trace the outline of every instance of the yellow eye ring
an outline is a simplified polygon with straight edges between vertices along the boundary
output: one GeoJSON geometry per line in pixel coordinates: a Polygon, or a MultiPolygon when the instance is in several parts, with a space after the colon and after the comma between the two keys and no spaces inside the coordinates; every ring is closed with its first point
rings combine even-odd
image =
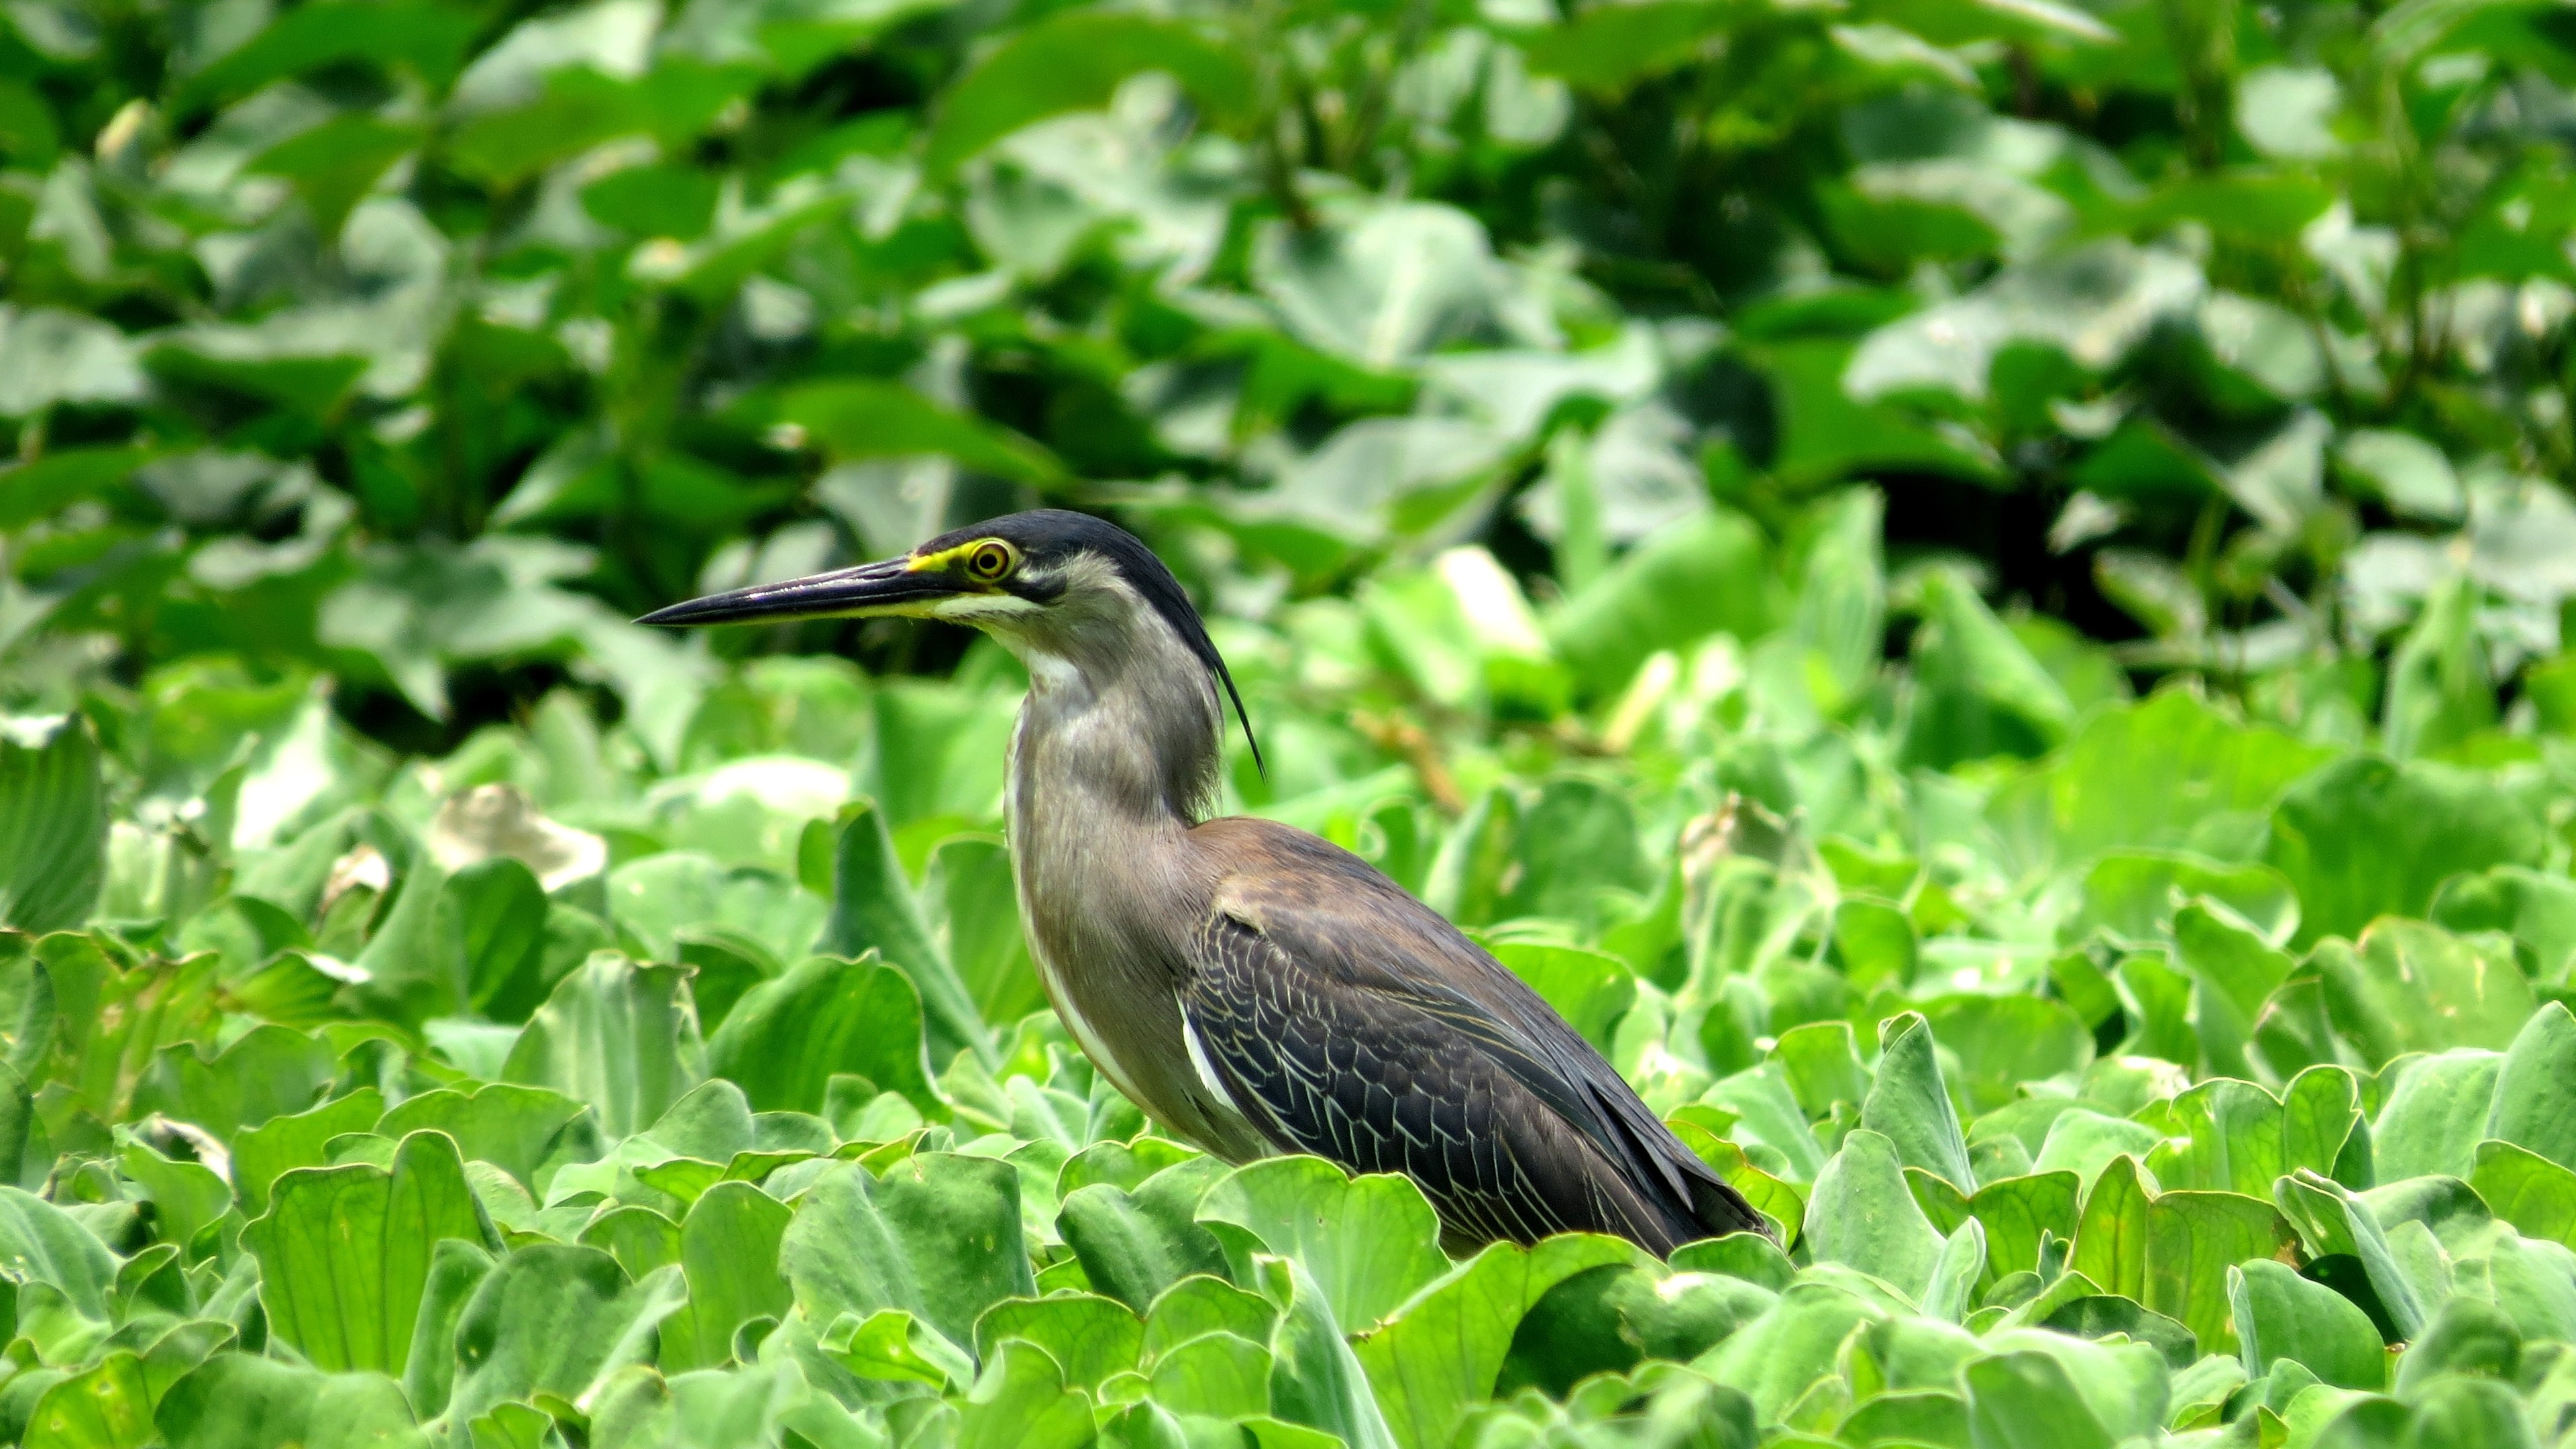
{"type": "Polygon", "coordinates": [[[996,583],[1009,576],[1018,564],[1018,553],[1012,546],[1002,540],[988,540],[976,545],[968,554],[965,561],[966,571],[970,578],[983,583],[996,583]]]}

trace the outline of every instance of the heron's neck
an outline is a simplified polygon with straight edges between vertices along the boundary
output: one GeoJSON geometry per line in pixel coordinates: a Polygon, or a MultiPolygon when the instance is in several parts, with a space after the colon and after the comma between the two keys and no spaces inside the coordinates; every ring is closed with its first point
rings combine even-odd
{"type": "Polygon", "coordinates": [[[1010,789],[1014,833],[1071,831],[1078,837],[1117,827],[1184,828],[1195,824],[1214,795],[1223,724],[1215,687],[1205,668],[1166,623],[1148,612],[1044,641],[1018,640],[1015,647],[1033,678],[1013,748],[1010,789]]]}

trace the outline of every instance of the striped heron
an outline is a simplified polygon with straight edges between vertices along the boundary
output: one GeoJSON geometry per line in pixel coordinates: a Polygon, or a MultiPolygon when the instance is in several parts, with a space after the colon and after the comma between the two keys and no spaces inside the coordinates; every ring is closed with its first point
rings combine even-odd
{"type": "Polygon", "coordinates": [[[1032,681],[1010,750],[1005,809],[1024,928],[1048,998],[1089,1059],[1163,1128],[1233,1163],[1284,1152],[1314,1153],[1355,1172],[1403,1172],[1430,1197],[1452,1248],[1573,1230],[1617,1234],[1661,1255],[1692,1239],[1765,1227],[1744,1199],[1674,1137],[1615,1070],[1536,993],[1455,927],[1356,855],[1280,822],[1212,817],[1224,731],[1223,690],[1260,759],[1234,683],[1186,593],[1148,546],[1115,525],[1068,510],[1011,514],[935,538],[896,559],[676,603],[640,622],[678,626],[880,615],[940,619],[979,627],[1023,660],[1032,681]]]}

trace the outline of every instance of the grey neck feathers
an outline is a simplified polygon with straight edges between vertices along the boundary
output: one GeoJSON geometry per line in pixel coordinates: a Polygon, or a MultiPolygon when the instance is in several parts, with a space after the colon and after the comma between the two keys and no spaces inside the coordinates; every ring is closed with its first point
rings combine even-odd
{"type": "Polygon", "coordinates": [[[1056,824],[1193,825],[1204,817],[1216,796],[1223,718],[1215,682],[1171,626],[1120,580],[1091,580],[1039,626],[1003,638],[1030,668],[1032,683],[1014,752],[1012,790],[1015,812],[1044,808],[1040,802],[1062,801],[1074,813],[1056,824]]]}

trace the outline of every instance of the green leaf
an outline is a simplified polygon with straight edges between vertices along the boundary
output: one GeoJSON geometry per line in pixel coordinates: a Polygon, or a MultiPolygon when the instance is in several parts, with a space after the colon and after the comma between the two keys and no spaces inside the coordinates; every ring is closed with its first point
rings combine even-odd
{"type": "Polygon", "coordinates": [[[1493,955],[1551,1005],[1587,1041],[1606,1055],[1612,1048],[1612,1032],[1637,998],[1636,981],[1624,962],[1608,954],[1569,946],[1504,941],[1493,944],[1493,955]]]}
{"type": "Polygon", "coordinates": [[[851,959],[875,949],[885,962],[905,972],[919,995],[930,1049],[936,1061],[947,1061],[960,1050],[972,1050],[989,1065],[993,1058],[989,1034],[969,992],[925,926],[889,833],[884,813],[872,802],[860,801],[842,809],[830,867],[832,910],[822,934],[820,948],[851,959]]]}
{"type": "Polygon", "coordinates": [[[2228,836],[2333,753],[2272,730],[2243,727],[2184,687],[2167,687],[2140,704],[2105,709],[2090,717],[2061,754],[1998,794],[1988,813],[2016,837],[2033,864],[2082,861],[2104,850],[2124,847],[2193,848],[2213,834],[2228,836]]]}
{"type": "Polygon", "coordinates": [[[272,1186],[283,1173],[296,1168],[325,1166],[330,1160],[325,1145],[337,1136],[372,1131],[386,1114],[381,1093],[370,1085],[301,1113],[273,1118],[263,1125],[241,1131],[232,1141],[232,1179],[246,1214],[255,1218],[267,1210],[272,1186]]]}
{"type": "Polygon", "coordinates": [[[203,1127],[217,1137],[229,1139],[242,1129],[310,1108],[332,1082],[338,1067],[329,1045],[309,1035],[280,1026],[260,1025],[242,1034],[209,1058],[201,1043],[179,1043],[162,1049],[137,1085],[132,1104],[137,1112],[156,1112],[203,1127]]]}
{"type": "Polygon", "coordinates": [[[1942,768],[1999,755],[2038,757],[2064,742],[2071,734],[2077,713],[2065,690],[1996,617],[1965,579],[1951,571],[1934,571],[1923,579],[1923,625],[1914,639],[1913,658],[1918,693],[1902,747],[1906,760],[1942,768]]]}
{"type": "Polygon", "coordinates": [[[1760,530],[1742,514],[1717,506],[1654,534],[1623,555],[1605,573],[1546,616],[1545,627],[1553,652],[1571,668],[1585,692],[1596,699],[1616,695],[1649,656],[1660,650],[1681,650],[1719,630],[1747,639],[1763,634],[1779,609],[1766,582],[1766,550],[1760,530]]]}
{"type": "Polygon", "coordinates": [[[1727,6],[1703,0],[1656,0],[1650,3],[1583,10],[1564,23],[1530,31],[1518,36],[1532,73],[1560,78],[1580,89],[1616,98],[1640,80],[1686,63],[1706,40],[1723,28],[1731,13],[1727,6]]]}
{"type": "Polygon", "coordinates": [[[448,1237],[434,1244],[402,1380],[405,1395],[424,1417],[442,1412],[451,1395],[458,1364],[454,1346],[456,1328],[465,1307],[494,1267],[494,1257],[478,1243],[448,1237]]]}
{"type": "Polygon", "coordinates": [[[981,418],[954,412],[897,383],[867,379],[806,383],[746,406],[759,422],[767,426],[791,425],[837,459],[854,460],[940,455],[976,470],[1036,486],[1055,484],[1064,477],[1064,465],[1039,444],[981,418]]]}
{"type": "Polygon", "coordinates": [[[974,1321],[1003,1298],[1035,1296],[1036,1286],[1022,1238],[1018,1174],[1007,1162],[930,1152],[889,1164],[881,1182],[856,1165],[835,1165],[813,1181],[781,1242],[780,1268],[792,1287],[796,1303],[810,1321],[828,1322],[841,1313],[903,1308],[962,1347],[972,1346],[974,1321]]]}
{"type": "Polygon", "coordinates": [[[87,447],[55,449],[34,460],[0,471],[0,531],[14,532],[55,512],[69,503],[111,490],[156,456],[152,450],[138,447],[87,447]]]}
{"type": "Polygon", "coordinates": [[[582,1246],[538,1242],[512,1251],[485,1277],[461,1312],[454,1335],[459,1368],[447,1412],[450,1423],[468,1424],[505,1402],[543,1394],[577,1403],[607,1374],[630,1363],[649,1362],[655,1348],[657,1326],[682,1303],[679,1269],[667,1268],[634,1282],[607,1252],[582,1246]]]}
{"type": "MultiPolygon", "coordinates": [[[[1090,1294],[1052,1294],[1042,1299],[1008,1299],[987,1310],[976,1322],[974,1332],[978,1356],[989,1360],[1003,1341],[1016,1338],[1038,1345],[1063,1368],[1067,1383],[1096,1393],[1110,1375],[1136,1370],[1142,1357],[1144,1326],[1135,1313],[1117,1300],[1090,1294]]],[[[1268,1366],[1265,1354],[1260,1382],[1266,1382],[1268,1366]]]]}
{"type": "Polygon", "coordinates": [[[606,1136],[622,1137],[645,1128],[705,1077],[704,1055],[683,968],[637,965],[615,953],[600,952],[565,977],[523,1030],[501,1073],[506,1080],[547,1088],[592,1107],[606,1136]]]}
{"type": "Polygon", "coordinates": [[[1842,1263],[1877,1276],[1918,1301],[1930,1283],[1943,1243],[1908,1189],[1894,1143],[1876,1131],[1859,1128],[1845,1137],[1843,1146],[1816,1179],[1801,1236],[1805,1249],[1818,1260],[1842,1263]]]}
{"type": "Polygon", "coordinates": [[[2132,851],[2105,855],[2084,878],[2084,906],[2070,929],[2106,928],[2126,941],[2145,945],[2164,937],[2180,908],[2195,896],[2209,896],[2247,923],[2266,941],[2276,946],[2287,940],[2298,923],[2298,896],[2281,873],[2259,864],[2230,865],[2183,851],[2132,851]]]}
{"type": "Polygon", "coordinates": [[[1270,1406],[1269,1382],[1273,1367],[1269,1350],[1229,1333],[1215,1332],[1187,1341],[1160,1357],[1151,1368],[1149,1394],[1154,1402],[1176,1413],[1237,1421],[1267,1414],[1270,1406]]]}
{"type": "Polygon", "coordinates": [[[2361,1310],[2333,1289],[2303,1278],[2285,1263],[2257,1259],[2228,1270],[2228,1293],[2249,1378],[2261,1378],[2279,1358],[2295,1361],[2327,1383],[2343,1388],[2376,1391],[2386,1386],[2386,1355],[2378,1332],[2361,1310]]]}
{"type": "Polygon", "coordinates": [[[2576,881],[2517,866],[2504,866],[2477,874],[2452,877],[2439,889],[2429,916],[2434,923],[2459,934],[2498,930],[2513,937],[2533,979],[2548,982],[2562,979],[2576,950],[2576,881]]]}
{"type": "Polygon", "coordinates": [[[2091,1032],[2065,1003],[2037,996],[1964,993],[1926,1000],[1921,1008],[1939,1048],[1953,1054],[1962,1069],[1957,1089],[1973,1112],[1990,1111],[2018,1098],[2024,1083],[2078,1077],[2092,1064],[2095,1048],[2091,1032]]]}
{"type": "Polygon", "coordinates": [[[684,1315],[691,1342],[674,1342],[680,1335],[665,1327],[660,1362],[665,1369],[720,1366],[730,1359],[736,1329],[760,1316],[783,1318],[794,1300],[779,1267],[781,1246],[792,1216],[790,1209],[748,1182],[719,1182],[697,1198],[680,1227],[680,1259],[689,1294],[684,1315]]]}
{"type": "Polygon", "coordinates": [[[2228,1192],[2175,1191],[2158,1194],[2148,1202],[2145,1219],[2143,1304],[2191,1329],[2207,1351],[2225,1353],[2238,1347],[2231,1322],[2226,1271],[2235,1264],[2281,1254],[2294,1242],[2291,1230],[2270,1201],[2228,1192]]]}
{"type": "Polygon", "coordinates": [[[2372,1146],[2377,1177],[2389,1182],[2433,1174],[2466,1177],[2474,1151],[2492,1115],[2504,1060],[2491,1050],[2463,1048],[2393,1063],[2381,1082],[2382,1106],[2372,1125],[2372,1146]]]}
{"type": "MultiPolygon", "coordinates": [[[[1195,1192],[1182,1202],[1167,1188],[1178,1185],[1177,1178],[1161,1192],[1144,1187],[1134,1196],[1111,1183],[1092,1183],[1064,1193],[1057,1221],[1058,1234],[1075,1253],[1091,1285],[1141,1311],[1167,1289],[1195,1273],[1223,1273],[1226,1257],[1207,1230],[1194,1222],[1195,1192]]],[[[1189,1173],[1188,1164],[1171,1172],[1189,1173]]]]}
{"type": "Polygon", "coordinates": [[[465,1158],[490,1163],[511,1174],[532,1193],[542,1196],[559,1166],[596,1159],[604,1149],[595,1120],[582,1103],[554,1091],[508,1083],[486,1083],[468,1092],[450,1088],[417,1093],[384,1113],[372,1130],[395,1139],[417,1130],[434,1129],[454,1138],[465,1158]]]}
{"type": "Polygon", "coordinates": [[[1009,38],[945,94],[932,125],[925,162],[934,173],[945,173],[1010,133],[1056,114],[1105,107],[1119,85],[1137,72],[1160,71],[1172,75],[1205,113],[1221,122],[1243,118],[1255,90],[1250,68],[1232,50],[1183,23],[1134,14],[1063,10],[1009,38]]]}
{"type": "Polygon", "coordinates": [[[14,733],[0,736],[0,821],[8,822],[0,832],[0,923],[32,934],[75,928],[87,918],[103,884],[108,823],[99,746],[86,717],[76,716],[55,727],[40,745],[27,745],[14,733]]]}
{"type": "Polygon", "coordinates": [[[270,147],[248,162],[248,171],[287,179],[302,199],[319,235],[337,240],[351,211],[393,164],[421,144],[422,134],[414,127],[388,122],[369,115],[350,113],[331,118],[270,147]]]}
{"type": "Polygon", "coordinates": [[[1882,1050],[1876,1076],[1860,1112],[1860,1124],[1883,1137],[1901,1163],[1935,1173],[1963,1191],[1973,1190],[1975,1182],[1961,1128],[1936,1056],[1932,1029],[1922,1014],[1907,1012],[1882,1024],[1882,1050]]]}
{"type": "Polygon", "coordinates": [[[2484,1136],[2511,1142],[2566,1167],[2576,1167],[2576,1019],[2562,1002],[2550,1001],[2529,1016],[2509,1046],[2497,1078],[2484,1136]]]}
{"type": "Polygon", "coordinates": [[[59,1291],[72,1310],[102,1323],[110,1317],[109,1292],[115,1280],[118,1265],[103,1244],[61,1208],[12,1186],[0,1185],[0,1269],[20,1283],[41,1283],[59,1291]]]}
{"type": "Polygon", "coordinates": [[[1043,1350],[1022,1340],[1003,1343],[959,1408],[958,1449],[1077,1449],[1093,1440],[1095,1432],[1090,1398],[1079,1390],[1065,1385],[1060,1367],[1043,1350]]]}
{"type": "Polygon", "coordinates": [[[710,857],[693,851],[668,851],[618,867],[608,878],[609,909],[617,925],[657,963],[679,960],[683,932],[715,926],[739,932],[778,960],[801,959],[814,946],[826,914],[821,902],[773,872],[755,867],[727,868],[710,857]]]}
{"type": "Polygon", "coordinates": [[[881,1089],[899,1092],[927,1116],[944,1116],[948,1109],[931,1086],[922,1039],[920,1002],[906,973],[868,959],[853,962],[814,956],[744,994],[707,1044],[710,1070],[742,1086],[755,1110],[822,1112],[834,1073],[863,1075],[881,1089]]]}
{"type": "Polygon", "coordinates": [[[1999,1354],[1969,1363],[1960,1373],[1967,1392],[1972,1436],[1979,1449],[2109,1449],[2115,1440],[2092,1413],[2059,1361],[2045,1353],[2025,1351],[1999,1354]]]}
{"type": "Polygon", "coordinates": [[[1296,1258],[1316,1279],[1337,1322],[1356,1332],[1378,1323],[1414,1293],[1449,1270],[1449,1260],[1440,1250],[1438,1217],[1417,1186],[1402,1176],[1372,1174],[1354,1178],[1319,1157],[1298,1156],[1268,1159],[1241,1167],[1210,1187],[1198,1206],[1198,1217],[1242,1226],[1275,1253],[1296,1258]]]}
{"type": "Polygon", "coordinates": [[[2330,942],[2316,953],[2311,963],[2322,979],[2326,1007],[2337,1031],[2373,1066],[2383,1065],[2402,1053],[2460,1047],[2500,1049],[2510,1046],[2535,1008],[2531,989],[2503,942],[2492,936],[2462,939],[2415,920],[2381,919],[2363,932],[2356,947],[2330,942]]]}
{"type": "Polygon", "coordinates": [[[2545,831],[2520,800],[2486,777],[2447,766],[2359,757],[2324,768],[2289,791],[2274,812],[2263,858],[2287,875],[2300,895],[2303,917],[2295,943],[2303,946],[2329,935],[2355,936],[2382,914],[2422,918],[2444,878],[2500,865],[2536,865],[2545,847],[2545,831]]]}
{"type": "Polygon", "coordinates": [[[1008,848],[997,836],[967,835],[951,837],[933,848],[924,875],[921,897],[935,935],[984,1022],[1010,1024],[1048,1005],[1026,945],[1008,848]]]}
{"type": "Polygon", "coordinates": [[[35,1404],[23,1443],[27,1449],[139,1449],[154,1437],[151,1397],[141,1360],[132,1352],[116,1352],[83,1371],[50,1387],[35,1404]]]}
{"type": "Polygon", "coordinates": [[[1448,1444],[1470,1408],[1491,1395],[1520,1320],[1547,1291],[1574,1274],[1603,1265],[1637,1261],[1635,1248],[1621,1241],[1590,1235],[1561,1235],[1529,1248],[1497,1242],[1425,1289],[1395,1318],[1359,1336],[1353,1347],[1397,1443],[1405,1449],[1433,1449],[1448,1444]]]}
{"type": "Polygon", "coordinates": [[[312,1449],[427,1449],[428,1439],[416,1429],[400,1385],[377,1373],[327,1374],[305,1366],[243,1353],[222,1353],[213,1356],[171,1386],[155,1410],[155,1423],[174,1449],[281,1449],[290,1444],[312,1449]]]}
{"type": "Polygon", "coordinates": [[[437,1132],[418,1132],[401,1140],[390,1171],[367,1164],[293,1170],[275,1182],[270,1210],[243,1230],[244,1242],[261,1264],[261,1296],[274,1331],[325,1372],[404,1370],[436,1242],[447,1237],[480,1244],[488,1233],[452,1140],[437,1132]]]}
{"type": "Polygon", "coordinates": [[[2500,1217],[2524,1236],[2576,1246],[2576,1171],[2509,1142],[2489,1141],[2478,1144],[2468,1181],[2479,1197],[2500,1217]]]}

